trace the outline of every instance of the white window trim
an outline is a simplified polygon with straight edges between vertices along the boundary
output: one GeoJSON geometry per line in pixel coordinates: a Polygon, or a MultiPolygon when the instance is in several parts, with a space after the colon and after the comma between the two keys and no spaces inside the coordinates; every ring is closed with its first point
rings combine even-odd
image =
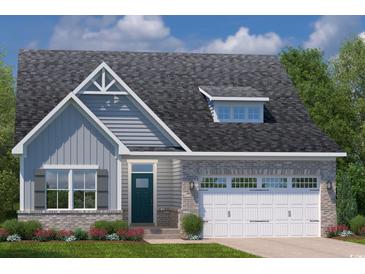
{"type": "Polygon", "coordinates": [[[99,169],[99,165],[58,165],[48,164],[44,164],[43,166],[42,164],[42,169],[90,169],[95,170],[99,169]]]}
{"type": "MultiPolygon", "coordinates": [[[[48,211],[83,211],[87,210],[88,211],[96,211],[97,209],[97,167],[96,169],[90,168],[82,168],[81,169],[82,165],[77,165],[76,168],[69,169],[65,168],[50,168],[45,169],[46,171],[49,170],[67,170],[68,172],[68,208],[48,208],[47,205],[47,189],[45,184],[45,210],[48,211]],[[95,208],[74,208],[73,199],[74,190],[73,185],[73,170],[94,170],[95,172],[95,208]]],[[[62,165],[58,165],[58,167],[60,166],[62,167],[62,165]]],[[[88,166],[86,167],[90,167],[92,166],[88,166]]],[[[48,165],[51,166],[53,165],[48,165]]],[[[66,166],[68,165],[63,165],[66,166]]]]}
{"type": "Polygon", "coordinates": [[[209,100],[214,101],[236,101],[255,102],[269,102],[269,97],[250,97],[240,96],[234,97],[230,96],[230,97],[217,96],[213,96],[209,94],[209,93],[205,91],[200,87],[199,86],[199,91],[206,96],[209,100]]]}
{"type": "Polygon", "coordinates": [[[127,160],[128,170],[128,223],[131,224],[132,222],[132,169],[132,165],[134,164],[138,164],[142,163],[147,164],[152,164],[153,166],[153,171],[151,172],[134,172],[136,173],[145,174],[149,174],[153,173],[153,222],[154,226],[157,226],[157,168],[158,160],[151,160],[129,159],[131,160],[127,160]]]}

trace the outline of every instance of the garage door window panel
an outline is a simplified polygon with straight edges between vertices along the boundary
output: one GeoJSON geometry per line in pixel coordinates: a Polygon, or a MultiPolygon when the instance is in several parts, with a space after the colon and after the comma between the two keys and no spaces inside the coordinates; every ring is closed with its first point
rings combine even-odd
{"type": "Polygon", "coordinates": [[[317,189],[318,187],[317,178],[298,178],[294,177],[293,179],[292,177],[292,188],[299,189],[297,188],[313,189],[317,189]]]}
{"type": "Polygon", "coordinates": [[[224,177],[205,177],[204,179],[203,177],[201,184],[201,188],[227,188],[227,179],[224,177]]]}
{"type": "Polygon", "coordinates": [[[288,186],[287,182],[287,178],[262,178],[262,188],[287,188],[288,186]]]}
{"type": "Polygon", "coordinates": [[[257,188],[258,184],[257,183],[257,178],[239,177],[233,177],[231,181],[231,187],[234,188],[257,188]]]}

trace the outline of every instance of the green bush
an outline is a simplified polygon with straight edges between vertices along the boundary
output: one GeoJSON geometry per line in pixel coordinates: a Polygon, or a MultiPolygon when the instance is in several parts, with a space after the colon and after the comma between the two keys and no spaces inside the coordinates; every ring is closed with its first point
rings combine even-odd
{"type": "Polygon", "coordinates": [[[351,231],[357,234],[359,233],[361,228],[365,226],[365,217],[361,215],[358,215],[349,221],[350,225],[351,231]]]}
{"type": "Polygon", "coordinates": [[[84,230],[80,228],[76,228],[74,231],[74,235],[77,239],[78,240],[87,240],[88,238],[88,233],[84,230]]]}
{"type": "Polygon", "coordinates": [[[101,221],[96,221],[92,226],[93,228],[104,229],[106,230],[108,234],[116,233],[119,229],[127,229],[128,227],[128,225],[126,221],[120,220],[113,221],[99,220],[101,221]]]}
{"type": "Polygon", "coordinates": [[[19,220],[13,219],[9,219],[11,220],[7,220],[1,224],[1,227],[5,229],[10,234],[8,235],[19,234],[20,230],[20,225],[18,221],[19,220]]]}
{"type": "Polygon", "coordinates": [[[184,216],[182,220],[182,227],[185,233],[189,236],[201,235],[200,234],[203,228],[203,222],[202,218],[194,214],[188,214],[184,216]]]}
{"type": "Polygon", "coordinates": [[[11,219],[4,222],[1,226],[3,228],[7,230],[10,235],[17,234],[23,239],[27,240],[31,240],[33,238],[35,231],[42,228],[42,226],[39,222],[35,220],[25,221],[19,221],[15,219],[11,219]]]}

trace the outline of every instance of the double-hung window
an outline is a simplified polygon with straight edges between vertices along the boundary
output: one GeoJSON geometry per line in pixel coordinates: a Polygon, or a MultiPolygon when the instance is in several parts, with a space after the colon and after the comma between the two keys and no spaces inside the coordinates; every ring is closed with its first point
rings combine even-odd
{"type": "Polygon", "coordinates": [[[46,170],[45,176],[46,180],[46,209],[96,209],[97,199],[97,177],[96,170],[82,169],[56,170],[46,170]]]}

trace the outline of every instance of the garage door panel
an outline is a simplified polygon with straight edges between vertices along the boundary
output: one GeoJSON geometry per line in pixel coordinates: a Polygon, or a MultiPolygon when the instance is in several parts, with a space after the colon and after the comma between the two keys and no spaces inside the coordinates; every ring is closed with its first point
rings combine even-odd
{"type": "Polygon", "coordinates": [[[258,196],[258,200],[260,205],[272,205],[273,201],[273,194],[271,193],[267,193],[265,192],[259,195],[258,196]]]}
{"type": "Polygon", "coordinates": [[[289,227],[289,236],[303,236],[303,223],[291,223],[289,227]]]}
{"type": "Polygon", "coordinates": [[[203,229],[203,233],[204,237],[213,237],[213,229],[214,225],[212,223],[206,222],[205,221],[203,229]]]}
{"type": "Polygon", "coordinates": [[[260,232],[260,236],[265,237],[272,237],[273,235],[273,224],[271,223],[260,223],[259,226],[260,232]]]}
{"type": "Polygon", "coordinates": [[[231,207],[230,210],[230,215],[231,213],[230,220],[233,221],[241,221],[241,223],[244,219],[244,208],[240,207],[231,207]]]}
{"type": "Polygon", "coordinates": [[[305,218],[307,221],[312,220],[318,220],[319,218],[319,208],[317,207],[307,207],[304,209],[305,213],[305,218]]]}
{"type": "Polygon", "coordinates": [[[226,223],[215,222],[214,225],[213,229],[213,233],[214,237],[227,237],[228,235],[228,224],[226,223]]]}
{"type": "Polygon", "coordinates": [[[227,205],[228,199],[228,195],[226,194],[214,194],[214,204],[219,206],[220,205],[227,205]]]}
{"type": "Polygon", "coordinates": [[[244,201],[246,206],[255,205],[259,204],[258,203],[258,194],[256,193],[247,193],[247,195],[244,195],[244,201]]]}
{"type": "Polygon", "coordinates": [[[304,194],[303,197],[303,203],[306,205],[317,205],[318,203],[318,198],[319,200],[318,193],[319,192],[311,192],[307,194],[304,194]]]}
{"type": "Polygon", "coordinates": [[[287,205],[288,203],[288,195],[283,193],[274,193],[273,200],[274,205],[279,205],[277,206],[283,205],[287,205]]]}
{"type": "Polygon", "coordinates": [[[280,222],[284,221],[288,221],[289,220],[288,215],[288,207],[275,207],[274,210],[274,218],[275,220],[280,222]]]}
{"type": "Polygon", "coordinates": [[[288,236],[289,230],[289,224],[287,223],[275,223],[274,228],[274,236],[281,237],[283,237],[288,236]]]}
{"type": "Polygon", "coordinates": [[[259,211],[257,207],[246,207],[246,221],[254,220],[258,220],[259,218],[259,211]]]}
{"type": "Polygon", "coordinates": [[[244,232],[247,237],[258,237],[259,231],[259,227],[258,223],[247,223],[244,228],[244,232]]]}
{"type": "Polygon", "coordinates": [[[220,220],[227,220],[228,215],[227,211],[228,212],[226,205],[225,207],[215,207],[215,208],[213,212],[213,218],[215,221],[220,220]]]}
{"type": "Polygon", "coordinates": [[[242,193],[239,193],[235,194],[229,195],[230,204],[231,206],[234,205],[232,206],[238,205],[243,206],[243,199],[244,197],[242,193]]]}
{"type": "Polygon", "coordinates": [[[303,194],[300,192],[294,191],[291,193],[289,193],[288,198],[288,204],[291,205],[302,205],[303,201],[303,194]]]}
{"type": "Polygon", "coordinates": [[[202,204],[207,205],[205,206],[212,205],[213,205],[213,195],[210,194],[206,192],[201,192],[200,196],[201,198],[200,200],[202,204]]]}
{"type": "Polygon", "coordinates": [[[273,220],[273,208],[271,207],[261,207],[259,211],[258,212],[259,220],[271,220],[269,221],[273,220]]]}
{"type": "Polygon", "coordinates": [[[304,235],[307,236],[318,236],[319,234],[319,228],[318,223],[306,223],[304,226],[304,235]]]}
{"type": "Polygon", "coordinates": [[[213,215],[214,209],[213,207],[206,207],[200,210],[201,217],[205,220],[211,220],[213,219],[213,215]]]}
{"type": "Polygon", "coordinates": [[[232,237],[243,237],[244,235],[244,224],[242,222],[240,223],[231,222],[230,225],[230,231],[229,236],[232,237]]]}
{"type": "Polygon", "coordinates": [[[293,207],[290,209],[291,213],[291,220],[294,221],[302,221],[304,218],[304,211],[303,213],[304,209],[301,207],[293,207]]]}

